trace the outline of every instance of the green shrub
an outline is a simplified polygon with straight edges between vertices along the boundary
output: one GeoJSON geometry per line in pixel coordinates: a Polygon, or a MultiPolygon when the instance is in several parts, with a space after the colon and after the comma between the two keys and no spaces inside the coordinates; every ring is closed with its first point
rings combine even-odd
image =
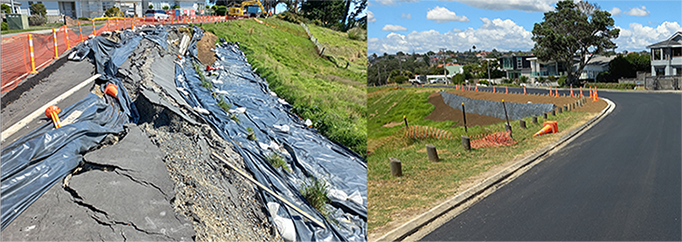
{"type": "Polygon", "coordinates": [[[350,29],[347,33],[349,38],[353,40],[358,40],[365,41],[367,38],[367,30],[359,27],[357,27],[350,29]]]}
{"type": "Polygon", "coordinates": [[[565,86],[566,82],[566,78],[567,80],[566,76],[561,76],[557,81],[558,85],[561,86],[565,86]]]}
{"type": "Polygon", "coordinates": [[[36,4],[32,4],[29,8],[31,12],[31,13],[40,15],[41,16],[45,17],[47,11],[45,7],[42,3],[34,3],[36,4]]]}
{"type": "Polygon", "coordinates": [[[465,76],[463,74],[459,73],[455,75],[452,78],[452,82],[455,84],[464,84],[465,82],[465,76]]]}
{"type": "Polygon", "coordinates": [[[164,10],[168,10],[171,8],[168,6],[163,6],[162,9],[164,10]]]}
{"type": "Polygon", "coordinates": [[[149,4],[148,7],[150,9],[154,9],[154,6],[151,4],[149,4]]]}
{"type": "Polygon", "coordinates": [[[529,79],[529,77],[527,76],[523,76],[522,74],[519,79],[520,83],[527,83],[529,79]]]}
{"type": "Polygon", "coordinates": [[[2,11],[5,13],[11,13],[11,8],[10,6],[6,4],[2,4],[1,7],[2,11]]]}
{"type": "Polygon", "coordinates": [[[277,15],[277,19],[278,18],[282,20],[294,23],[299,24],[302,22],[307,22],[305,18],[297,14],[287,11],[286,11],[277,15]]]}
{"type": "Polygon", "coordinates": [[[633,90],[636,85],[633,83],[586,83],[586,87],[596,87],[599,89],[626,89],[633,90]]]}
{"type": "Polygon", "coordinates": [[[8,30],[8,23],[4,22],[2,22],[1,26],[1,30],[3,31],[8,30]]]}
{"type": "Polygon", "coordinates": [[[38,15],[32,15],[28,17],[29,23],[29,25],[32,26],[37,26],[44,25],[47,21],[45,17],[38,15]]]}
{"type": "Polygon", "coordinates": [[[401,75],[397,76],[396,76],[392,79],[398,84],[402,84],[406,82],[409,78],[405,76],[401,75]]]}
{"type": "Polygon", "coordinates": [[[180,6],[176,4],[173,6],[173,9],[180,9],[180,6]]]}
{"type": "Polygon", "coordinates": [[[219,97],[218,106],[221,107],[224,111],[229,113],[229,110],[231,106],[231,104],[226,103],[222,97],[222,96],[219,97]]]}
{"type": "Polygon", "coordinates": [[[228,10],[229,9],[225,6],[217,6],[215,10],[216,14],[221,16],[225,16],[227,14],[228,10]]]}
{"type": "Polygon", "coordinates": [[[478,83],[481,84],[489,85],[490,83],[486,80],[479,80],[478,83]]]}
{"type": "Polygon", "coordinates": [[[86,17],[79,17],[78,20],[91,21],[91,19],[86,17]]]}
{"type": "Polygon", "coordinates": [[[117,7],[114,6],[106,10],[105,15],[107,17],[121,17],[123,16],[123,12],[117,7]]]}

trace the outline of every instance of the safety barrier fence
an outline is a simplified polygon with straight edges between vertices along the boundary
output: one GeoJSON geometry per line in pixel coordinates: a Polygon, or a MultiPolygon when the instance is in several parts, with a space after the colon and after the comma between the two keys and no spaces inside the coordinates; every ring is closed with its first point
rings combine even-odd
{"type": "Polygon", "coordinates": [[[228,18],[224,16],[201,16],[191,17],[187,16],[179,17],[180,16],[166,19],[144,18],[124,18],[110,19],[101,25],[95,25],[95,21],[79,21],[77,25],[67,26],[65,25],[48,34],[25,33],[2,39],[0,49],[1,62],[0,85],[0,92],[6,92],[13,89],[25,78],[30,74],[37,73],[37,70],[45,67],[64,53],[79,43],[87,39],[91,36],[96,36],[106,32],[127,29],[144,25],[173,24],[189,24],[210,23],[226,21],[228,18]],[[91,30],[82,30],[87,25],[91,25],[91,30]]]}

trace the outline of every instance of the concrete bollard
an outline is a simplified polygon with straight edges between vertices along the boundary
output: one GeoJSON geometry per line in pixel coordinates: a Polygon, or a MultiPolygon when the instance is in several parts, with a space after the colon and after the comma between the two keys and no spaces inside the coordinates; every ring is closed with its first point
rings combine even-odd
{"type": "Polygon", "coordinates": [[[520,128],[525,129],[526,129],[526,124],[525,120],[519,120],[520,126],[520,128]]]}
{"type": "Polygon", "coordinates": [[[563,111],[568,111],[568,107],[569,106],[565,105],[564,104],[563,111]]]}
{"type": "Polygon", "coordinates": [[[397,177],[403,176],[402,175],[401,161],[395,158],[389,158],[390,160],[390,167],[392,176],[397,177]]]}
{"type": "Polygon", "coordinates": [[[563,108],[562,107],[558,107],[557,110],[560,115],[563,111],[562,112],[563,108]]]}
{"type": "Polygon", "coordinates": [[[553,109],[551,112],[551,114],[552,116],[556,116],[556,111],[553,109]]]}
{"type": "Polygon", "coordinates": [[[462,135],[461,137],[463,148],[464,146],[464,149],[468,151],[471,150],[470,139],[468,136],[462,135]]]}
{"type": "Polygon", "coordinates": [[[538,122],[538,117],[537,116],[533,116],[532,118],[532,122],[533,124],[537,124],[538,122]]]}
{"type": "Polygon", "coordinates": [[[429,160],[433,162],[438,162],[439,160],[439,159],[436,148],[434,145],[428,144],[427,143],[426,148],[428,155],[429,160]]]}
{"type": "Polygon", "coordinates": [[[548,116],[547,113],[543,113],[543,119],[546,120],[547,120],[548,116]]]}

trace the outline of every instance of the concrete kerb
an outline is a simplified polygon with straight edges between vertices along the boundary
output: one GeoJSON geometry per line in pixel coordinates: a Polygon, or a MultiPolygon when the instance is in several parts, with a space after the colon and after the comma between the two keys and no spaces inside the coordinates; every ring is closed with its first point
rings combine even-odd
{"type": "MultiPolygon", "coordinates": [[[[604,110],[584,124],[563,136],[558,140],[544,147],[540,150],[529,156],[517,162],[512,165],[471,188],[440,204],[435,207],[378,238],[374,241],[400,241],[416,232],[421,228],[443,215],[488,189],[496,185],[528,165],[545,157],[552,151],[558,147],[576,138],[580,135],[584,133],[614,110],[616,105],[608,99],[602,98],[608,105],[604,110]]],[[[470,206],[476,203],[471,203],[470,206]]]]}
{"type": "Polygon", "coordinates": [[[46,108],[52,105],[55,105],[59,102],[67,98],[74,93],[79,90],[91,84],[98,78],[102,75],[100,74],[96,74],[81,83],[73,88],[47,103],[33,112],[23,119],[13,125],[6,130],[1,133],[0,136],[3,141],[10,136],[30,122],[44,113],[46,108]]]}

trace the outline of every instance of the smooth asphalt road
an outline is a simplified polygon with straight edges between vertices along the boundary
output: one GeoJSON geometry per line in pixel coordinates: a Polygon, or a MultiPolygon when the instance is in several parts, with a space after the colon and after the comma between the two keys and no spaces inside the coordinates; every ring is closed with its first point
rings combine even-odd
{"type": "Polygon", "coordinates": [[[681,208],[682,160],[682,95],[678,93],[644,93],[599,91],[599,96],[610,99],[617,105],[615,110],[600,122],[556,153],[551,155],[534,167],[421,239],[427,241],[480,240],[588,240],[635,240],[682,240],[681,208]]]}

